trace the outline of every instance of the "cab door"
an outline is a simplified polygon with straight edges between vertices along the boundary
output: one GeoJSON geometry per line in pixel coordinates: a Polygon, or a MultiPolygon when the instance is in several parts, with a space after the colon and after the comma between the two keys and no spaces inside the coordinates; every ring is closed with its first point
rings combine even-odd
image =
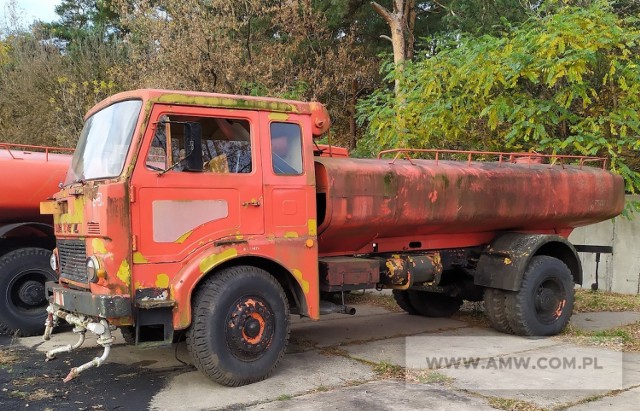
{"type": "Polygon", "coordinates": [[[260,148],[257,143],[258,117],[256,112],[210,108],[154,105],[131,182],[132,226],[138,253],[138,262],[174,262],[183,260],[189,253],[203,244],[243,236],[264,234],[263,196],[260,148]],[[185,171],[183,158],[187,151],[184,146],[185,123],[200,123],[204,166],[202,171],[185,171]]]}

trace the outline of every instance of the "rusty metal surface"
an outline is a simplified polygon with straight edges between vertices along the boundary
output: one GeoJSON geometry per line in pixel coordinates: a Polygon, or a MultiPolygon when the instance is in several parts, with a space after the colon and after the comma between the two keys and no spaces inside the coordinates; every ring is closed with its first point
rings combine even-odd
{"type": "Polygon", "coordinates": [[[376,259],[345,257],[330,257],[320,259],[319,263],[320,281],[321,291],[339,291],[353,289],[359,289],[374,288],[380,281],[380,276],[379,261],[376,259]]]}
{"type": "Polygon", "coordinates": [[[0,174],[2,178],[0,201],[0,223],[7,223],[27,221],[46,222],[51,223],[51,216],[40,214],[40,203],[58,190],[58,184],[63,181],[71,160],[71,154],[50,153],[51,148],[32,146],[20,146],[4,144],[0,144],[0,174]],[[40,149],[43,151],[29,151],[40,149]]]}
{"type": "Polygon", "coordinates": [[[573,228],[605,220],[619,214],[624,206],[624,185],[621,177],[601,169],[582,166],[485,162],[466,162],[423,160],[397,160],[392,163],[382,160],[339,158],[315,158],[318,193],[327,200],[324,210],[319,209],[319,251],[321,255],[329,255],[370,252],[371,244],[387,239],[406,237],[427,240],[431,237],[457,235],[457,244],[447,243],[446,247],[462,247],[480,244],[484,233],[491,234],[501,230],[568,234],[573,228]]]}
{"type": "Polygon", "coordinates": [[[105,318],[129,317],[132,312],[131,299],[126,295],[103,295],[93,294],[88,291],[73,290],[53,282],[46,282],[47,293],[52,293],[52,302],[62,307],[69,312],[105,318]]]}

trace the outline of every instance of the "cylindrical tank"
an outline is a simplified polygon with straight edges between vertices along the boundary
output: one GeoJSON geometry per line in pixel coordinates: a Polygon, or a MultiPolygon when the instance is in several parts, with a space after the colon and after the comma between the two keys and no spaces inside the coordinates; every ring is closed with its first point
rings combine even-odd
{"type": "Polygon", "coordinates": [[[63,181],[71,160],[71,154],[59,154],[48,152],[25,151],[14,146],[0,144],[0,224],[30,221],[50,222],[51,217],[47,215],[41,215],[39,209],[39,203],[58,191],[58,184],[63,181]]]}
{"type": "Polygon", "coordinates": [[[387,160],[328,158],[316,158],[319,250],[321,254],[357,253],[380,239],[474,233],[489,233],[502,230],[568,232],[573,228],[605,220],[619,214],[624,206],[624,183],[621,177],[599,168],[542,164],[517,164],[506,162],[470,162],[422,160],[398,160],[394,162],[387,160]]]}

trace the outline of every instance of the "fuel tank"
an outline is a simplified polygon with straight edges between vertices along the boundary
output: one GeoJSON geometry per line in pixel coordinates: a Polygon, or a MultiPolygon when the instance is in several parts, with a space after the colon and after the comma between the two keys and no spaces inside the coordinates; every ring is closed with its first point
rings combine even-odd
{"type": "Polygon", "coordinates": [[[373,252],[376,243],[386,239],[415,237],[418,245],[421,238],[460,238],[459,247],[473,246],[475,239],[483,236],[468,236],[474,233],[487,233],[486,239],[497,231],[550,232],[568,235],[573,228],[609,219],[619,214],[625,205],[623,178],[596,167],[526,163],[425,160],[399,160],[392,162],[386,160],[343,158],[315,158],[317,191],[319,251],[321,255],[331,255],[373,252]]]}
{"type": "Polygon", "coordinates": [[[42,148],[42,152],[26,150],[21,146],[11,146],[0,143],[0,223],[3,224],[29,221],[50,222],[51,216],[40,214],[39,204],[58,190],[58,184],[63,181],[72,158],[71,154],[58,154],[49,152],[49,148],[42,148]]]}

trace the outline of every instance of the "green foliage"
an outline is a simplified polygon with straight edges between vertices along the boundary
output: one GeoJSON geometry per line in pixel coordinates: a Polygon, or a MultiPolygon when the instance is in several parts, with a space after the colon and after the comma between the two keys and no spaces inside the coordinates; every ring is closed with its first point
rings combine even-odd
{"type": "Polygon", "coordinates": [[[574,7],[556,4],[553,8],[542,8],[539,14],[500,37],[488,35],[477,37],[458,36],[452,44],[442,44],[438,53],[434,55],[426,52],[397,72],[386,66],[388,83],[401,76],[401,89],[397,98],[390,87],[377,91],[359,104],[359,122],[368,125],[368,136],[359,147],[360,153],[370,153],[386,148],[402,146],[434,148],[497,150],[528,150],[610,156],[612,169],[624,176],[628,192],[635,193],[640,189],[640,176],[633,162],[636,151],[640,146],[638,135],[640,131],[640,59],[639,54],[640,34],[635,19],[619,17],[606,1],[595,1],[587,7],[574,7]]]}

